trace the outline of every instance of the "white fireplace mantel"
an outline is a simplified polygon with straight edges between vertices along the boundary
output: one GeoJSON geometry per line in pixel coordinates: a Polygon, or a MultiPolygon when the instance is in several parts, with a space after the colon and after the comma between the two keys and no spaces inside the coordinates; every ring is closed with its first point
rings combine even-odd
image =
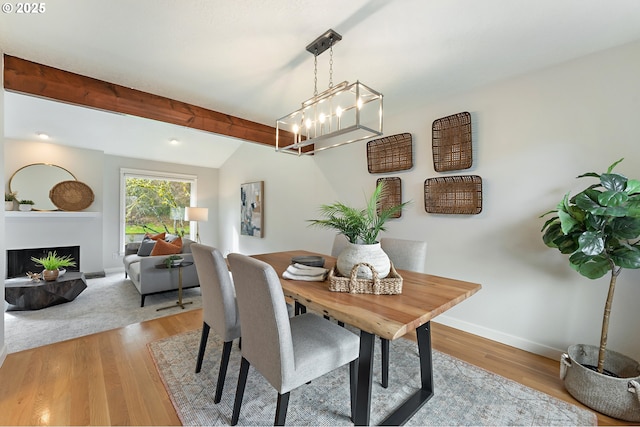
{"type": "Polygon", "coordinates": [[[81,212],[59,211],[30,211],[26,212],[22,211],[5,211],[5,217],[8,218],[22,218],[20,219],[36,218],[40,219],[45,218],[80,218],[84,217],[89,218],[93,218],[101,216],[101,212],[89,212],[85,211],[81,212]]]}

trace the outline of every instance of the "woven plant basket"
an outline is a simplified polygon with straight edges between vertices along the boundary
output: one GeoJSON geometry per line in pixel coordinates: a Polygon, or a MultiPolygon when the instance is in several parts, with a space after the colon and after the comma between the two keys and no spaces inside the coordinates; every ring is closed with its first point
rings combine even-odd
{"type": "Polygon", "coordinates": [[[402,293],[402,285],[403,279],[397,272],[392,263],[389,275],[385,279],[380,279],[376,270],[371,264],[365,263],[360,263],[355,265],[352,269],[350,277],[345,277],[341,276],[335,267],[329,271],[329,275],[330,291],[341,292],[348,292],[354,294],[373,294],[377,295],[388,294],[398,294],[402,293]],[[373,279],[367,279],[357,278],[358,270],[360,266],[369,268],[372,272],[373,279]]]}
{"type": "Polygon", "coordinates": [[[587,406],[599,412],[612,417],[636,423],[640,422],[640,365],[632,359],[619,353],[607,349],[604,369],[617,374],[619,378],[601,374],[582,365],[597,366],[599,347],[589,345],[579,344],[569,347],[568,352],[562,355],[560,367],[560,377],[564,382],[565,388],[575,399],[587,406]]]}

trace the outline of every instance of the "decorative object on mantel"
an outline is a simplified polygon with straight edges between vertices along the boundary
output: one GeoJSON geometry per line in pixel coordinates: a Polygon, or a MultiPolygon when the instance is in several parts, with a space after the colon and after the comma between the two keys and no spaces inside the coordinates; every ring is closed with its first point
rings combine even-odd
{"type": "Polygon", "coordinates": [[[17,170],[11,177],[9,181],[9,190],[18,194],[28,197],[35,202],[33,210],[38,211],[53,211],[58,209],[52,202],[49,197],[50,189],[59,182],[77,179],[74,175],[66,169],[57,165],[42,163],[36,163],[24,166],[17,170]]]}
{"type": "Polygon", "coordinates": [[[471,117],[468,112],[463,112],[434,120],[432,127],[432,149],[434,168],[438,172],[466,169],[472,167],[472,144],[471,117]]]}
{"type": "Polygon", "coordinates": [[[76,264],[72,257],[70,255],[62,256],[57,255],[56,251],[48,252],[46,257],[37,258],[32,256],[31,260],[37,264],[41,265],[44,269],[42,273],[42,276],[45,281],[53,281],[57,279],[60,273],[60,268],[70,266],[75,266],[76,264]]]}
{"type": "MultiPolygon", "coordinates": [[[[332,229],[344,235],[348,241],[344,250],[338,255],[336,265],[338,271],[342,276],[349,277],[354,265],[362,263],[372,264],[380,278],[386,277],[390,271],[390,260],[381,248],[377,239],[380,232],[385,230],[385,222],[410,202],[406,202],[391,206],[379,211],[378,207],[387,190],[385,182],[381,181],[377,186],[368,201],[365,209],[356,209],[339,202],[329,205],[321,205],[320,212],[325,218],[309,220],[311,226],[315,226],[332,229]]],[[[357,269],[359,278],[371,279],[373,276],[370,268],[361,267],[357,269]]]]}
{"type": "Polygon", "coordinates": [[[306,47],[307,51],[314,55],[314,90],[313,97],[303,102],[301,108],[281,118],[276,121],[276,151],[293,154],[313,154],[323,150],[382,135],[383,111],[383,95],[358,81],[350,84],[346,81],[333,86],[333,45],[342,39],[341,35],[330,29],[320,36],[306,47]],[[321,93],[317,91],[317,57],[328,49],[330,53],[329,88],[321,93]]]}
{"type": "Polygon", "coordinates": [[[354,294],[361,294],[390,295],[402,293],[402,287],[403,279],[397,272],[391,262],[389,274],[384,278],[380,278],[374,266],[368,263],[359,263],[353,266],[351,273],[348,277],[342,277],[335,266],[329,273],[329,290],[337,292],[348,292],[354,294]],[[363,278],[358,278],[358,270],[362,268],[366,268],[370,270],[372,274],[371,279],[363,278]]]}
{"type": "MultiPolygon", "coordinates": [[[[401,179],[398,177],[386,177],[377,179],[376,184],[377,185],[384,183],[386,190],[381,196],[380,200],[377,206],[377,211],[380,212],[390,207],[400,205],[402,201],[401,179]]],[[[399,210],[389,218],[400,218],[403,211],[399,210]]]]}
{"type": "Polygon", "coordinates": [[[425,209],[427,213],[448,214],[479,214],[482,209],[482,180],[480,176],[474,175],[464,175],[462,176],[455,176],[426,179],[424,183],[424,197],[425,209]]]}
{"type": "Polygon", "coordinates": [[[5,192],[5,211],[12,211],[14,207],[14,203],[16,199],[16,193],[12,192],[8,193],[5,192]]]}
{"type": "Polygon", "coordinates": [[[632,179],[612,172],[621,159],[611,165],[605,173],[599,174],[590,172],[577,176],[595,178],[600,182],[589,186],[571,198],[568,192],[555,209],[542,215],[554,214],[542,227],[544,244],[568,256],[569,265],[583,276],[593,280],[598,279],[610,273],[608,290],[603,312],[599,346],[576,344],[570,346],[567,353],[562,355],[560,375],[568,392],[580,402],[597,411],[613,417],[636,423],[640,422],[640,363],[628,357],[607,348],[610,315],[617,278],[624,268],[640,269],[640,218],[637,211],[640,200],[640,180],[632,179]]]}
{"type": "Polygon", "coordinates": [[[379,173],[384,173],[401,171],[411,169],[413,166],[412,133],[403,133],[386,137],[375,139],[367,142],[367,152],[368,170],[370,174],[379,173]]]}
{"type": "Polygon", "coordinates": [[[56,207],[66,211],[79,211],[87,208],[94,202],[94,193],[88,185],[82,182],[75,180],[61,181],[52,187],[49,193],[49,197],[56,207]]]}
{"type": "Polygon", "coordinates": [[[17,203],[19,203],[19,210],[25,212],[31,211],[35,202],[31,200],[25,199],[26,200],[21,200],[17,203]]]}
{"type": "Polygon", "coordinates": [[[41,279],[41,274],[39,273],[34,273],[29,271],[29,272],[26,273],[27,277],[28,277],[34,282],[39,282],[41,279]]]}

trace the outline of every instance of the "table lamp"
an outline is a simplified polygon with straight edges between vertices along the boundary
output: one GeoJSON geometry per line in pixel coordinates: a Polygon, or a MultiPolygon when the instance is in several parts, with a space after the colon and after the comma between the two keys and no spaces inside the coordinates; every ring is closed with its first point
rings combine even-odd
{"type": "Polygon", "coordinates": [[[185,221],[192,221],[196,222],[196,239],[197,243],[201,243],[199,235],[199,228],[197,222],[208,221],[208,208],[194,207],[185,207],[185,221]]]}

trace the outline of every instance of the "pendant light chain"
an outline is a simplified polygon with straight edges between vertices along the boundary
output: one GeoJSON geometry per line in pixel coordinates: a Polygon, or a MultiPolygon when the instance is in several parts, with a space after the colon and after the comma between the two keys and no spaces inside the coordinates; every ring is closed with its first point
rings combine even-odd
{"type": "Polygon", "coordinates": [[[329,76],[329,88],[330,90],[333,86],[333,77],[332,79],[333,71],[333,37],[331,37],[330,40],[330,59],[329,63],[330,67],[329,76]]]}
{"type": "Polygon", "coordinates": [[[318,94],[317,85],[317,64],[318,50],[316,47],[314,57],[314,96],[315,98],[318,94]]]}

